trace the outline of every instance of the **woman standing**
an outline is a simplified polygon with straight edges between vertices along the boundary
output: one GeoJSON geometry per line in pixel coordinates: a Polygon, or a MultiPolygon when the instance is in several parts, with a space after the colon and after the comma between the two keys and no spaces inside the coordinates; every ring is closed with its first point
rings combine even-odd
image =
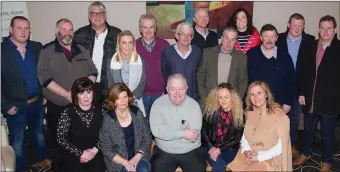
{"type": "Polygon", "coordinates": [[[249,85],[246,100],[246,118],[247,116],[244,132],[241,142],[241,146],[235,158],[227,167],[233,171],[292,171],[292,159],[290,137],[289,129],[290,129],[289,119],[278,104],[274,102],[272,94],[267,84],[260,81],[255,81],[249,85]]]}
{"type": "Polygon", "coordinates": [[[98,136],[102,121],[102,114],[100,108],[94,107],[96,95],[94,83],[90,79],[83,77],[75,81],[71,89],[72,95],[72,104],[69,104],[61,115],[57,127],[57,141],[64,150],[63,162],[67,172],[101,172],[105,171],[103,158],[101,152],[99,151],[98,136]]]}
{"type": "Polygon", "coordinates": [[[108,89],[115,83],[125,83],[132,92],[136,102],[136,104],[143,113],[144,117],[145,115],[144,105],[142,99],[144,92],[146,84],[146,77],[145,64],[143,59],[137,54],[136,47],[136,41],[133,35],[130,31],[126,30],[121,32],[118,36],[117,41],[116,53],[108,60],[109,68],[108,66],[107,71],[108,89]]]}
{"type": "Polygon", "coordinates": [[[99,135],[101,149],[104,155],[104,160],[107,168],[107,172],[124,172],[129,171],[146,172],[150,172],[150,165],[149,165],[151,153],[151,146],[152,138],[150,129],[146,119],[137,107],[131,105],[133,101],[133,94],[125,84],[118,83],[109,88],[104,105],[109,111],[105,112],[102,126],[99,135]]]}
{"type": "Polygon", "coordinates": [[[205,102],[203,110],[204,115],[203,119],[202,134],[202,142],[205,148],[207,148],[206,153],[206,158],[209,163],[212,167],[212,172],[225,172],[226,167],[234,158],[236,154],[239,147],[239,143],[241,139],[243,131],[243,111],[240,97],[238,95],[232,85],[228,83],[221,83],[214,89],[210,93],[205,102]]]}
{"type": "Polygon", "coordinates": [[[252,19],[247,10],[243,8],[238,8],[232,15],[229,21],[229,22],[228,26],[232,26],[238,29],[238,40],[235,45],[235,49],[244,53],[246,53],[252,48],[257,46],[261,44],[261,38],[259,33],[257,29],[253,26],[252,21],[252,19]]]}

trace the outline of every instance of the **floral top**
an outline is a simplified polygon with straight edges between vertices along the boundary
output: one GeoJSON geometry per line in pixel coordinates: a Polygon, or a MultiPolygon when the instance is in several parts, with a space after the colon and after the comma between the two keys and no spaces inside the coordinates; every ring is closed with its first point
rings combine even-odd
{"type": "MultiPolygon", "coordinates": [[[[85,111],[73,106],[71,108],[73,108],[71,113],[69,109],[70,108],[65,108],[65,109],[62,113],[57,126],[57,141],[61,147],[72,154],[73,154],[77,156],[81,156],[83,152],[84,149],[81,149],[85,143],[78,143],[82,141],[76,137],[83,138],[88,136],[87,140],[88,139],[92,139],[92,137],[91,133],[96,131],[98,127],[95,127],[99,125],[91,125],[95,116],[96,116],[93,106],[90,110],[85,111]],[[84,131],[83,127],[84,128],[90,130],[88,131],[84,131]],[[78,134],[76,134],[80,132],[82,131],[85,133],[78,134]],[[72,126],[72,131],[70,131],[71,129],[71,124],[72,126]],[[79,142],[75,141],[73,140],[79,140],[79,142]],[[74,122],[72,121],[77,120],[74,122]],[[72,113],[75,112],[75,114],[72,113]]],[[[95,146],[99,149],[99,144],[97,139],[95,146]]],[[[98,121],[96,117],[96,123],[98,121]]]]}

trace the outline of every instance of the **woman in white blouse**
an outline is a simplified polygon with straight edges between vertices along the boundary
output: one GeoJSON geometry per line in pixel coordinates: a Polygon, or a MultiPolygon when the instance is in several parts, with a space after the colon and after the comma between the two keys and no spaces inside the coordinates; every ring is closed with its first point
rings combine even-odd
{"type": "Polygon", "coordinates": [[[271,91],[266,83],[259,81],[253,81],[248,88],[246,100],[247,107],[246,108],[246,122],[240,148],[235,158],[227,167],[233,171],[292,171],[292,160],[290,138],[289,130],[290,128],[289,119],[285,113],[284,113],[279,104],[275,103],[271,91]]]}

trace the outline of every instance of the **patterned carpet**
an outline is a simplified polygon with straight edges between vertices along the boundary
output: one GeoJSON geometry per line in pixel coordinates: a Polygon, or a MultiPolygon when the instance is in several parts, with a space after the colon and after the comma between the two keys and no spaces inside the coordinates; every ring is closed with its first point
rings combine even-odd
{"type": "MultiPolygon", "coordinates": [[[[315,137],[313,148],[313,157],[311,160],[300,166],[295,166],[294,168],[294,172],[314,172],[319,171],[322,158],[322,145],[321,138],[319,133],[318,131],[315,137]]],[[[340,119],[337,124],[337,126],[335,130],[335,138],[336,138],[334,151],[335,149],[334,159],[331,170],[333,172],[340,172],[340,119]]],[[[34,155],[32,147],[31,142],[28,136],[27,135],[26,143],[27,151],[29,158],[30,163],[34,163],[34,155]]],[[[39,168],[35,166],[32,166],[29,172],[53,172],[53,171],[47,168],[39,168]]],[[[298,136],[297,147],[300,151],[302,149],[300,149],[302,145],[303,131],[298,131],[298,136]]],[[[50,157],[51,155],[50,137],[48,131],[46,131],[45,134],[49,155],[50,157]]]]}

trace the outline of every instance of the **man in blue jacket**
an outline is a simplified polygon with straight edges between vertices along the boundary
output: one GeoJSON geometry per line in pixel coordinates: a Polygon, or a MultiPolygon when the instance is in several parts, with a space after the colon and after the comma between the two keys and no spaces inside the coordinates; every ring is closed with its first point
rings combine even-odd
{"type": "Polygon", "coordinates": [[[42,44],[41,43],[29,40],[30,32],[30,23],[27,18],[20,16],[12,17],[11,23],[9,28],[10,36],[1,43],[1,113],[6,117],[10,138],[10,144],[14,149],[16,156],[16,170],[19,171],[26,170],[29,166],[26,154],[24,148],[24,137],[27,124],[29,133],[32,138],[36,159],[38,163],[36,165],[40,167],[47,166],[51,166],[51,162],[47,158],[47,151],[44,138],[42,125],[43,125],[44,110],[43,107],[43,98],[41,94],[41,90],[37,76],[37,59],[42,48],[42,44]]]}

